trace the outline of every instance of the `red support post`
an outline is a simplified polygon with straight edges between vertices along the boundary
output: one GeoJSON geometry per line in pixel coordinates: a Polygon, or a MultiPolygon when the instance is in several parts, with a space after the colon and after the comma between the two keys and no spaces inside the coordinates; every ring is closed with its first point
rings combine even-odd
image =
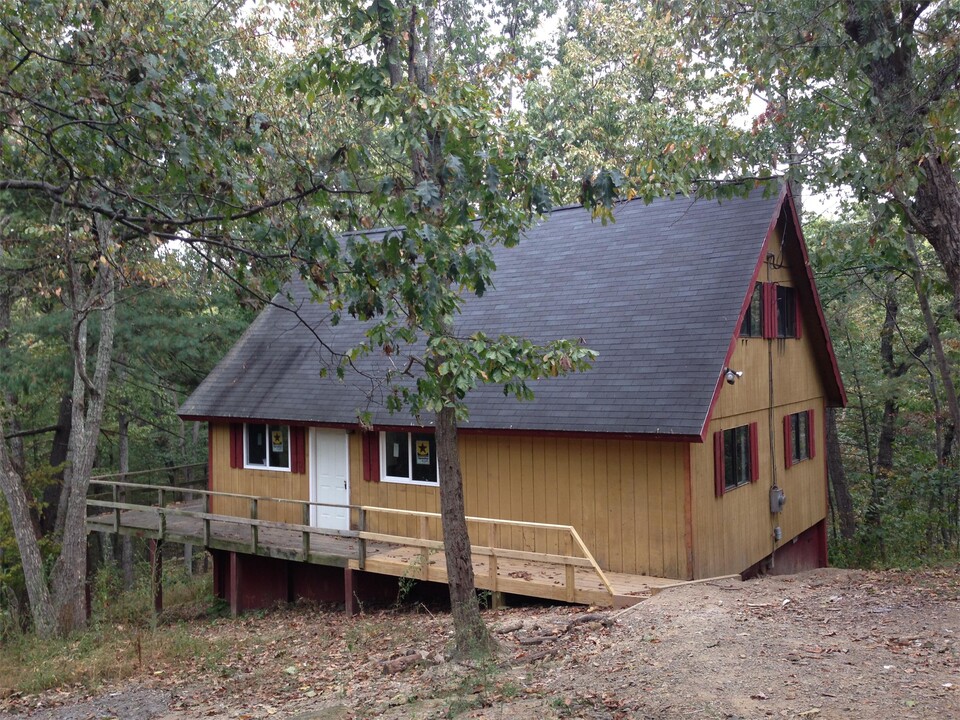
{"type": "Polygon", "coordinates": [[[232,617],[236,617],[241,613],[240,600],[240,564],[238,555],[235,551],[230,551],[229,556],[229,570],[227,583],[229,588],[229,599],[232,617]]]}
{"type": "Polygon", "coordinates": [[[348,567],[344,569],[344,592],[345,612],[348,617],[352,617],[357,613],[356,600],[354,593],[354,570],[348,567]]]}

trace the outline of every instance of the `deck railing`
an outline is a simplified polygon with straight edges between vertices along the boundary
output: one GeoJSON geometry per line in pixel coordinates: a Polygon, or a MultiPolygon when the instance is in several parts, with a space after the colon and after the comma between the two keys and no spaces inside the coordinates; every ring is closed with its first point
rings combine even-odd
{"type": "Polygon", "coordinates": [[[236,543],[235,550],[257,554],[261,551],[260,530],[266,528],[301,533],[301,559],[309,562],[311,557],[311,535],[316,534],[356,538],[358,532],[313,527],[310,523],[310,507],[346,508],[351,512],[360,511],[358,506],[343,505],[276,498],[209,490],[204,488],[185,488],[177,486],[155,485],[91,478],[91,486],[106,487],[110,500],[101,499],[105,493],[88,494],[88,527],[97,530],[107,529],[117,534],[123,526],[122,517],[123,512],[151,512],[156,518],[155,527],[146,528],[136,527],[145,535],[159,540],[192,541],[208,546],[213,535],[211,531],[212,523],[249,528],[248,540],[236,543]],[[262,505],[299,506],[302,523],[281,522],[260,518],[262,505]],[[207,511],[216,497],[245,502],[248,511],[246,516],[220,514],[207,511]],[[183,533],[168,533],[168,520],[171,516],[196,520],[199,531],[188,538],[182,537],[183,533]],[[152,492],[155,502],[122,502],[121,497],[124,490],[133,491],[140,497],[152,492]]]}
{"type": "MultiPolygon", "coordinates": [[[[132,532],[159,540],[199,544],[250,553],[283,556],[272,540],[261,537],[263,530],[300,534],[299,547],[290,559],[328,564],[332,561],[329,546],[315,547],[315,536],[332,536],[354,541],[337,547],[335,551],[354,561],[359,569],[366,569],[372,552],[379,555],[388,547],[412,549],[409,565],[414,577],[420,572],[422,579],[429,579],[430,554],[444,550],[439,513],[266,497],[171,485],[156,485],[107,479],[112,476],[91,477],[91,491],[88,496],[88,528],[93,531],[132,532]],[[311,508],[323,507],[347,511],[350,530],[322,528],[311,525],[311,508]],[[209,510],[219,503],[229,503],[233,513],[245,507],[244,515],[214,513],[209,510]],[[299,517],[300,523],[265,519],[263,515],[299,517]],[[139,514],[140,520],[136,526],[124,524],[124,513],[139,514]],[[215,534],[214,526],[242,529],[234,533],[215,534]],[[169,527],[175,518],[188,519],[172,532],[169,527]],[[154,519],[144,527],[143,513],[154,519]]],[[[512,584],[504,578],[501,563],[534,563],[562,571],[563,598],[572,601],[578,597],[577,570],[587,570],[612,597],[617,593],[574,526],[480,517],[466,517],[472,552],[486,567],[476,584],[494,592],[512,584]]]]}
{"type": "MultiPolygon", "coordinates": [[[[560,566],[564,571],[564,588],[568,599],[573,600],[576,595],[576,569],[581,568],[592,570],[603,586],[611,595],[616,594],[607,577],[573,526],[491,518],[466,516],[473,556],[484,558],[487,566],[486,588],[495,592],[500,590],[499,560],[514,560],[560,566]],[[513,537],[513,530],[535,533],[541,535],[555,535],[559,546],[563,548],[562,553],[550,553],[507,547],[501,538],[513,537]]],[[[367,506],[361,506],[362,523],[359,537],[363,540],[388,543],[418,548],[419,554],[416,564],[428,575],[429,553],[443,551],[442,531],[437,531],[441,517],[439,513],[367,506]],[[367,531],[372,516],[378,515],[416,520],[416,532],[399,534],[367,531]]]]}

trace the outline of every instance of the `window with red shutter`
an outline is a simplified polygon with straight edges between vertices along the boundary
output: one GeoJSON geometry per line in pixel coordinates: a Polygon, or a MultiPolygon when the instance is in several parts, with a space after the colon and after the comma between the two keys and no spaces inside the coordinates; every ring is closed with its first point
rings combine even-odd
{"type": "Polygon", "coordinates": [[[243,435],[240,452],[241,467],[279,471],[291,471],[291,434],[290,427],[285,425],[274,425],[263,423],[244,423],[243,428],[243,435]]]}
{"type": "Polygon", "coordinates": [[[791,415],[787,415],[783,417],[784,440],[784,453],[785,467],[790,468],[793,464],[793,424],[791,415]]]}
{"type": "Polygon", "coordinates": [[[715,432],[714,437],[715,475],[715,492],[718,497],[738,487],[754,482],[759,478],[758,437],[757,423],[715,432]]]}
{"type": "Polygon", "coordinates": [[[808,410],[784,416],[785,444],[785,466],[789,468],[798,463],[814,457],[813,430],[813,410],[808,410]]]}

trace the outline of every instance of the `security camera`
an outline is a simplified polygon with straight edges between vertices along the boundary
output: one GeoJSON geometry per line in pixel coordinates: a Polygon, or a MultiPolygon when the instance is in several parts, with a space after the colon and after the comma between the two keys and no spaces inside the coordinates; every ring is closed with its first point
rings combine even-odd
{"type": "Polygon", "coordinates": [[[744,371],[735,371],[729,368],[727,368],[724,375],[725,379],[728,384],[733,385],[738,378],[742,377],[744,371]]]}

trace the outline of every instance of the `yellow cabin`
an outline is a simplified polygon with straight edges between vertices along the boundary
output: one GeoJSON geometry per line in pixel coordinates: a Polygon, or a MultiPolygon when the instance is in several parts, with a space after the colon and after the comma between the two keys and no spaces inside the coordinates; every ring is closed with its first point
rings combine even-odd
{"type": "MultiPolygon", "coordinates": [[[[827,496],[823,411],[846,401],[789,187],[776,198],[755,190],[748,198],[719,201],[680,198],[621,203],[614,212],[616,222],[601,226],[581,207],[556,210],[512,249],[496,248],[495,287],[480,298],[469,297],[457,322],[457,332],[510,333],[535,339],[580,338],[600,355],[591,372],[534,383],[535,401],[520,402],[486,386],[468,396],[469,420],[459,427],[466,504],[479,587],[584,602],[622,603],[643,594],[637,587],[740,573],[793,570],[825,565],[827,496]]],[[[341,381],[333,371],[343,353],[363,341],[365,326],[347,317],[333,325],[329,309],[311,301],[308,287],[296,281],[266,309],[179,411],[183,418],[209,422],[209,506],[213,516],[254,518],[268,530],[323,534],[349,546],[343,569],[441,581],[438,473],[431,419],[389,414],[385,408],[385,371],[418,351],[416,346],[355,361],[341,381]]],[[[321,556],[264,551],[255,543],[254,552],[216,551],[218,590],[242,609],[263,599],[263,583],[284,585],[277,598],[316,586],[296,563],[336,566],[337,546],[329,545],[321,556]],[[281,572],[267,560],[291,564],[281,572]],[[252,596],[244,583],[262,586],[252,596]]],[[[346,594],[356,594],[356,577],[351,577],[346,594]]]]}

